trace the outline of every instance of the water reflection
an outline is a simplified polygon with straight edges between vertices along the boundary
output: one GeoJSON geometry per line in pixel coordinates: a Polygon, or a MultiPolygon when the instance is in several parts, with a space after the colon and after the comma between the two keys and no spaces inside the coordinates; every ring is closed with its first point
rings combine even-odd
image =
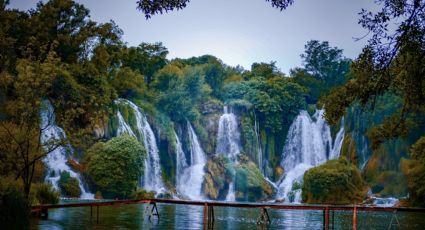
{"type": "MultiPolygon", "coordinates": [[[[139,205],[108,206],[99,208],[99,223],[96,222],[96,208],[93,208],[93,217],[91,217],[90,207],[59,209],[49,211],[49,218],[46,220],[33,219],[31,229],[203,229],[203,206],[169,205],[157,204],[160,217],[159,221],[154,216],[153,221],[149,221],[145,213],[147,204],[139,205]]],[[[277,210],[268,209],[271,220],[271,225],[263,229],[287,229],[291,230],[306,229],[323,229],[323,211],[277,210]]],[[[357,229],[388,229],[392,218],[396,217],[400,224],[396,229],[422,229],[425,224],[425,214],[413,213],[398,213],[394,216],[393,213],[373,212],[357,212],[357,229]]],[[[232,208],[214,207],[215,219],[214,229],[262,229],[261,226],[256,225],[256,221],[260,213],[260,209],[240,209],[232,208]]],[[[335,219],[335,229],[352,229],[352,215],[354,214],[350,211],[339,211],[334,213],[335,219]]],[[[332,213],[330,213],[330,223],[332,223],[332,213]]]]}

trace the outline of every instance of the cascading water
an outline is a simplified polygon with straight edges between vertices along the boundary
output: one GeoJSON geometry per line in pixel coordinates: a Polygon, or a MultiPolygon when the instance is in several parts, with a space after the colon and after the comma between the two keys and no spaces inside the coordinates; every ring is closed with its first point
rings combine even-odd
{"type": "Polygon", "coordinates": [[[236,117],[233,113],[228,111],[228,107],[224,105],[224,114],[219,118],[218,138],[217,142],[216,153],[225,155],[233,161],[237,161],[237,154],[240,153],[241,146],[240,141],[240,134],[238,129],[238,125],[236,117]]]}
{"type": "Polygon", "coordinates": [[[177,192],[182,195],[186,196],[192,200],[199,200],[203,199],[202,192],[202,185],[205,173],[204,169],[206,162],[206,157],[204,152],[201,147],[197,136],[190,123],[188,121],[187,125],[188,133],[190,144],[190,163],[188,166],[185,155],[182,149],[180,141],[176,134],[177,158],[177,178],[176,182],[177,192]]]}
{"type": "MultiPolygon", "coordinates": [[[[238,164],[237,159],[237,154],[239,154],[241,149],[240,138],[240,133],[238,129],[238,125],[236,117],[231,111],[229,113],[228,107],[224,105],[224,114],[220,117],[219,122],[218,134],[217,141],[216,154],[222,154],[228,157],[232,162],[234,166],[238,164]]],[[[229,201],[234,201],[235,199],[234,183],[234,179],[229,185],[229,190],[225,200],[229,201]]]]}
{"type": "Polygon", "coordinates": [[[281,165],[286,172],[279,185],[277,199],[283,199],[287,202],[296,203],[301,203],[301,189],[298,187],[293,189],[293,185],[302,183],[303,176],[306,170],[319,165],[330,159],[338,158],[343,141],[344,133],[343,122],[333,144],[329,125],[326,122],[323,117],[324,110],[317,110],[311,118],[308,112],[303,110],[296,118],[289,128],[288,134],[283,151],[283,158],[281,165]]]}
{"type": "Polygon", "coordinates": [[[117,112],[118,124],[117,132],[116,136],[117,136],[121,135],[125,133],[131,136],[137,137],[136,136],[129,125],[126,123],[120,111],[117,112]]]}
{"type": "Polygon", "coordinates": [[[129,133],[129,134],[137,137],[139,141],[142,142],[147,151],[147,156],[144,162],[144,174],[142,179],[141,177],[141,186],[145,189],[149,191],[155,191],[157,194],[165,192],[165,187],[162,179],[161,168],[160,163],[159,152],[157,145],[155,136],[150,125],[147,120],[146,116],[141,112],[140,108],[129,100],[122,99],[118,99],[116,103],[123,103],[129,105],[133,111],[136,119],[137,132],[132,131],[130,126],[126,123],[118,111],[118,115],[119,125],[118,130],[123,130],[122,132],[117,131],[118,136],[123,133],[129,133]],[[139,134],[136,136],[135,133],[139,134]]]}
{"type": "Polygon", "coordinates": [[[54,148],[54,150],[47,154],[47,155],[43,160],[48,170],[45,180],[50,183],[54,186],[56,190],[59,190],[58,185],[58,180],[59,182],[61,172],[68,172],[70,176],[77,179],[78,181],[81,192],[80,198],[87,199],[94,199],[94,195],[88,192],[84,186],[80,175],[72,170],[67,163],[69,157],[73,150],[69,144],[57,146],[49,146],[61,140],[66,140],[66,135],[63,129],[56,125],[54,111],[53,107],[49,101],[44,101],[43,104],[46,107],[42,109],[41,116],[41,126],[42,132],[41,137],[41,141],[45,149],[50,149],[54,148]]]}

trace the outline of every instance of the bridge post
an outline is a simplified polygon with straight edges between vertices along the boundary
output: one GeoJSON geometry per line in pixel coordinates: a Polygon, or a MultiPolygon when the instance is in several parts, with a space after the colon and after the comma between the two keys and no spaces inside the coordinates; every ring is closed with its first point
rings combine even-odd
{"type": "Polygon", "coordinates": [[[356,230],[357,217],[356,216],[356,205],[354,205],[353,214],[353,230],[356,230]]]}
{"type": "Polygon", "coordinates": [[[204,229],[211,229],[213,228],[215,219],[214,214],[214,209],[212,205],[208,205],[208,203],[204,203],[204,229]]]}
{"type": "Polygon", "coordinates": [[[258,224],[256,225],[269,225],[271,223],[269,215],[266,207],[262,207],[261,210],[260,216],[258,218],[256,223],[258,224]]]}
{"type": "Polygon", "coordinates": [[[46,208],[42,208],[41,211],[41,218],[43,219],[47,219],[48,217],[48,209],[46,208]]]}
{"type": "Polygon", "coordinates": [[[214,214],[214,210],[213,206],[209,205],[208,208],[208,228],[211,229],[213,228],[215,219],[214,214]]]}
{"type": "Polygon", "coordinates": [[[328,230],[329,230],[329,208],[327,205],[323,210],[323,229],[328,230]]]}
{"type": "Polygon", "coordinates": [[[97,204],[96,208],[97,206],[97,217],[96,222],[98,225],[99,221],[99,207],[97,204]]]}
{"type": "Polygon", "coordinates": [[[335,213],[334,215],[335,210],[332,210],[332,230],[336,229],[335,228],[335,213]]]}
{"type": "Polygon", "coordinates": [[[159,212],[156,205],[156,202],[152,202],[152,200],[147,207],[146,206],[145,213],[148,213],[149,217],[148,218],[150,222],[153,216],[157,216],[158,221],[160,218],[159,212]]]}

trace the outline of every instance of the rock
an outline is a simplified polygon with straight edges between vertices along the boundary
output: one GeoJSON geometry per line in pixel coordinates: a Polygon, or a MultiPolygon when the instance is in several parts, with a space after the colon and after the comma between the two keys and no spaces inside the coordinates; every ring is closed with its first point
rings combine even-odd
{"type": "Polygon", "coordinates": [[[231,168],[231,164],[230,160],[220,154],[219,156],[213,156],[207,163],[205,169],[206,169],[205,178],[203,185],[203,190],[205,195],[210,199],[221,200],[225,199],[228,192],[229,183],[233,180],[233,169],[231,168]]]}
{"type": "Polygon", "coordinates": [[[222,113],[223,107],[223,103],[217,100],[208,100],[208,101],[204,103],[200,106],[200,110],[203,115],[207,114],[222,113]]]}
{"type": "Polygon", "coordinates": [[[240,163],[236,168],[235,183],[236,199],[240,201],[263,201],[271,199],[274,193],[273,188],[264,178],[256,164],[249,160],[247,156],[244,155],[240,156],[239,155],[240,163]]]}
{"type": "Polygon", "coordinates": [[[69,158],[67,161],[67,164],[74,170],[81,173],[84,171],[83,168],[83,166],[78,163],[78,162],[73,159],[69,158]]]}

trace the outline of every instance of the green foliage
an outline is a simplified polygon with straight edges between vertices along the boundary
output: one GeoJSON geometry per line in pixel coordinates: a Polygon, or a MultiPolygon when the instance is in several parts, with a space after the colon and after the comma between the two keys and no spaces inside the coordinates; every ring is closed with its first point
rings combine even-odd
{"type": "Polygon", "coordinates": [[[91,147],[86,153],[85,159],[86,171],[97,190],[101,192],[104,198],[129,198],[137,188],[138,184],[138,180],[143,171],[143,160],[146,154],[144,147],[134,138],[127,135],[123,135],[112,139],[105,143],[98,143],[91,147]]]}
{"type": "Polygon", "coordinates": [[[69,172],[63,171],[62,173],[61,171],[59,182],[58,180],[58,185],[60,189],[62,195],[68,197],[80,197],[81,193],[81,188],[80,190],[78,179],[70,176],[69,172]]]}
{"type": "MultiPolygon", "coordinates": [[[[186,7],[189,0],[167,0],[158,2],[154,2],[147,0],[138,0],[137,3],[137,8],[145,14],[146,19],[148,19],[152,16],[157,14],[161,14],[165,12],[182,9],[186,7]]],[[[294,0],[266,0],[267,2],[271,2],[272,7],[274,7],[281,10],[285,9],[292,4],[294,0]]]]}
{"type": "Polygon", "coordinates": [[[364,184],[359,170],[355,166],[350,164],[343,158],[336,160],[331,160],[320,166],[310,169],[304,174],[302,192],[302,196],[303,202],[319,204],[319,203],[332,204],[351,204],[360,202],[364,197],[364,184]]]}
{"type": "Polygon", "coordinates": [[[425,195],[425,179],[424,181],[425,175],[425,137],[421,137],[411,148],[411,154],[412,160],[404,162],[405,166],[403,170],[407,178],[408,187],[409,191],[409,197],[410,201],[413,205],[418,206],[425,207],[425,201],[424,199],[425,195]]]}
{"type": "Polygon", "coordinates": [[[296,68],[290,71],[293,81],[306,88],[306,99],[307,103],[312,104],[316,103],[322,96],[328,93],[331,88],[342,84],[346,82],[346,76],[349,71],[351,61],[342,55],[342,50],[335,47],[330,47],[327,41],[322,42],[315,40],[310,40],[305,46],[305,53],[301,55],[303,62],[304,68],[296,68]]]}
{"type": "Polygon", "coordinates": [[[60,193],[55,190],[54,188],[51,184],[41,183],[37,183],[32,186],[32,191],[31,189],[30,197],[31,205],[50,204],[57,204],[59,201],[60,193]]]}
{"type": "Polygon", "coordinates": [[[128,67],[135,71],[136,71],[145,76],[146,84],[150,85],[153,80],[153,77],[156,72],[167,64],[166,56],[168,52],[167,48],[163,46],[161,42],[152,44],[148,43],[142,43],[137,47],[131,47],[124,50],[124,54],[122,60],[123,67],[128,67]]]}
{"type": "Polygon", "coordinates": [[[167,66],[158,73],[158,81],[154,81],[154,87],[158,87],[158,89],[162,89],[159,93],[159,99],[156,106],[166,113],[175,121],[184,121],[187,119],[191,121],[195,120],[199,115],[198,106],[201,100],[207,96],[211,92],[210,88],[205,86],[204,81],[204,77],[201,69],[197,67],[192,67],[188,66],[183,69],[175,66],[167,66]]]}
{"type": "Polygon", "coordinates": [[[29,217],[30,211],[29,206],[22,189],[15,181],[9,178],[0,177],[0,223],[2,224],[2,228],[9,229],[29,229],[29,217]]]}
{"type": "Polygon", "coordinates": [[[133,196],[134,199],[154,199],[155,197],[155,192],[151,191],[152,192],[145,191],[147,190],[141,189],[140,188],[136,190],[133,196]]]}

